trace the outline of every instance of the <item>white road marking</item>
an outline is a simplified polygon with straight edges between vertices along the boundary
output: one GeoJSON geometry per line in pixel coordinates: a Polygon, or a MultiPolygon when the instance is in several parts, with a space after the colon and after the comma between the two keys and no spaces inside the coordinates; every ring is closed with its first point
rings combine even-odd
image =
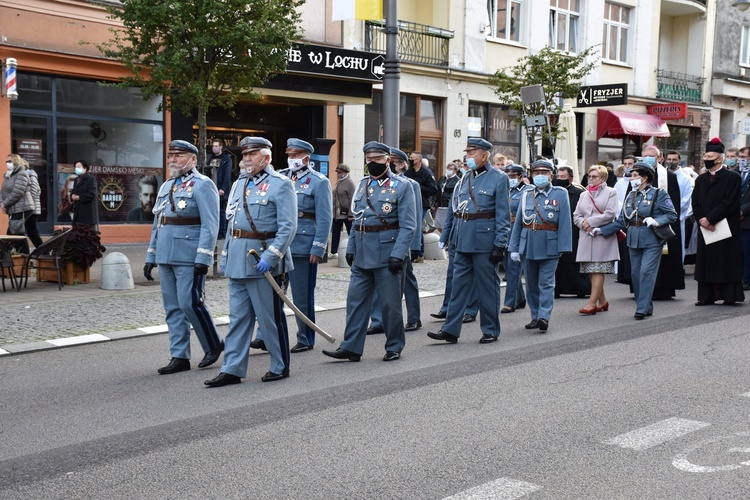
{"type": "Polygon", "coordinates": [[[503,477],[498,479],[445,498],[444,500],[511,500],[520,498],[528,494],[543,489],[535,484],[503,477]]]}
{"type": "Polygon", "coordinates": [[[604,441],[603,443],[641,451],[706,427],[710,425],[709,423],[673,417],[653,424],[615,437],[604,441]]]}
{"type": "Polygon", "coordinates": [[[89,343],[96,342],[110,341],[109,337],[99,334],[91,334],[89,335],[85,335],[60,339],[48,340],[46,342],[59,347],[66,346],[89,343]]]}
{"type": "Polygon", "coordinates": [[[10,353],[10,352],[1,348],[0,349],[0,356],[7,355],[11,354],[10,353]]]}
{"type": "Polygon", "coordinates": [[[743,394],[740,396],[746,397],[750,397],[750,392],[748,392],[743,394]]]}
{"type": "Polygon", "coordinates": [[[424,291],[420,291],[418,294],[419,298],[423,298],[432,297],[436,296],[436,294],[431,292],[424,291]]]}
{"type": "MultiPolygon", "coordinates": [[[[707,466],[696,464],[690,461],[689,455],[694,452],[710,445],[713,446],[713,450],[708,450],[704,455],[710,453],[713,460],[717,461],[721,458],[715,450],[720,447],[715,444],[724,441],[736,441],[740,440],[746,442],[750,432],[740,432],[733,435],[721,436],[701,441],[690,446],[680,453],[675,456],[672,462],[674,467],[683,471],[697,473],[708,473],[728,471],[742,468],[744,466],[750,466],[750,461],[742,461],[725,465],[719,465],[707,466]]],[[[744,447],[729,447],[724,453],[728,455],[738,453],[746,454],[750,452],[750,448],[744,447]]],[[[735,462],[738,460],[736,455],[726,458],[726,462],[735,462]]]]}
{"type": "Polygon", "coordinates": [[[161,325],[158,325],[138,328],[138,330],[144,333],[151,334],[164,333],[168,332],[168,327],[165,323],[161,325]]]}

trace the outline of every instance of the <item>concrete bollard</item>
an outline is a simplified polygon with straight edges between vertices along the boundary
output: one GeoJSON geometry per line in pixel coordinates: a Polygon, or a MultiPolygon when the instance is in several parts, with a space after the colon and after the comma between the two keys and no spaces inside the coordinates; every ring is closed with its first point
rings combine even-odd
{"type": "Polygon", "coordinates": [[[102,262],[101,281],[100,288],[106,290],[127,290],[134,289],[134,281],[130,265],[127,256],[119,252],[107,253],[102,262]]]}
{"type": "Polygon", "coordinates": [[[346,250],[348,243],[348,236],[342,235],[337,253],[338,257],[338,267],[347,268],[349,267],[347,263],[345,258],[346,250]]]}
{"type": "Polygon", "coordinates": [[[439,234],[436,232],[431,232],[433,233],[424,234],[424,258],[427,260],[444,260],[447,258],[444,250],[438,247],[438,242],[440,238],[439,234]]]}

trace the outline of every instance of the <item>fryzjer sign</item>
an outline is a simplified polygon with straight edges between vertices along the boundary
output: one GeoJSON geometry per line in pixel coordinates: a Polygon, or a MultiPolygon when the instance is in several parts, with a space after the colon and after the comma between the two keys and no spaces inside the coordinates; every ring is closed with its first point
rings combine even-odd
{"type": "Polygon", "coordinates": [[[687,115],[687,110],[688,108],[687,103],[673,103],[652,105],[648,106],[648,114],[657,116],[663,120],[679,120],[684,119],[687,115]]]}
{"type": "Polygon", "coordinates": [[[627,90],[628,86],[625,82],[621,84],[613,84],[593,86],[585,86],[581,88],[577,97],[577,107],[587,107],[610,106],[627,104],[627,90]]]}
{"type": "Polygon", "coordinates": [[[295,43],[287,54],[287,72],[294,74],[307,74],[353,80],[361,80],[377,82],[382,80],[384,73],[384,56],[375,53],[342,49],[332,47],[295,43]]]}

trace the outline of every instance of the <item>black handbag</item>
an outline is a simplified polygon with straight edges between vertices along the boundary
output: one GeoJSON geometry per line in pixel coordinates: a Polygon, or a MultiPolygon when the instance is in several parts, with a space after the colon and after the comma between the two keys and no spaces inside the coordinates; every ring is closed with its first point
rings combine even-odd
{"type": "MultiPolygon", "coordinates": [[[[677,236],[669,224],[664,225],[656,226],[650,226],[660,244],[663,245],[671,240],[677,236]]],[[[654,208],[656,201],[658,197],[658,193],[659,189],[657,187],[657,192],[654,198],[654,201],[651,206],[650,217],[653,217],[654,208]]]]}
{"type": "Polygon", "coordinates": [[[10,216],[9,222],[9,226],[8,235],[26,235],[25,222],[25,218],[23,213],[18,213],[10,216]]]}

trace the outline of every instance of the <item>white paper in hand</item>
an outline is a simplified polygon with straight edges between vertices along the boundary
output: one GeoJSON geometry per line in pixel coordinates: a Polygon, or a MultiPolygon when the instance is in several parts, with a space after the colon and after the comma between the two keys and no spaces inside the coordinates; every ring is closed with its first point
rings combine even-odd
{"type": "Polygon", "coordinates": [[[700,227],[706,245],[708,245],[731,237],[732,235],[730,228],[726,219],[723,219],[715,225],[715,230],[711,231],[701,226],[700,227]]]}

